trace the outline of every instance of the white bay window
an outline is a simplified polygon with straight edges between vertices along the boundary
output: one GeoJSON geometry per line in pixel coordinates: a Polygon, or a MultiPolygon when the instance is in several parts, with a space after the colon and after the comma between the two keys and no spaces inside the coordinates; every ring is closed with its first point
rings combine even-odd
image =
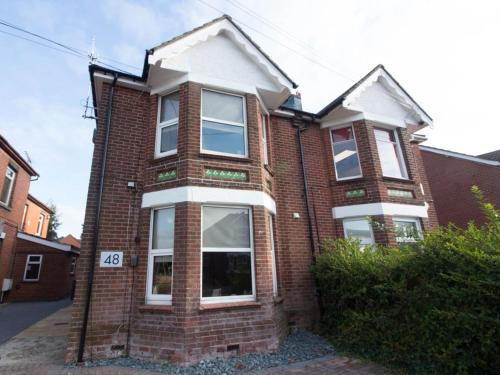
{"type": "Polygon", "coordinates": [[[384,176],[404,179],[408,179],[408,176],[398,137],[395,130],[391,130],[376,128],[374,129],[378,152],[381,164],[382,170],[384,176]]]}
{"type": "Polygon", "coordinates": [[[217,206],[203,206],[202,211],[202,275],[201,280],[202,284],[201,293],[202,302],[243,301],[250,301],[255,299],[255,284],[253,260],[253,247],[251,221],[251,209],[247,207],[217,206]]]}
{"type": "Polygon", "coordinates": [[[176,92],[160,97],[158,113],[158,119],[155,152],[156,157],[161,157],[171,155],[177,153],[178,124],[179,108],[179,92],[176,92]]]}
{"type": "Polygon", "coordinates": [[[375,243],[372,228],[370,223],[367,218],[351,218],[343,220],[344,234],[345,238],[351,238],[356,239],[360,241],[360,245],[364,246],[368,245],[372,245],[375,243]]]}
{"type": "Polygon", "coordinates": [[[336,177],[338,181],[362,177],[361,169],[355,136],[352,125],[347,127],[333,130],[330,132],[333,152],[336,177]]]}
{"type": "Polygon", "coordinates": [[[202,89],[201,151],[207,153],[239,157],[247,157],[247,136],[246,121],[245,98],[239,95],[224,93],[212,90],[202,89]]]}
{"type": "Polygon", "coordinates": [[[170,207],[155,209],[152,212],[151,219],[150,240],[148,266],[147,289],[147,303],[152,304],[167,304],[171,303],[172,278],[173,274],[173,255],[174,241],[175,219],[175,208],[170,207]]]}
{"type": "Polygon", "coordinates": [[[422,237],[422,231],[419,218],[399,217],[393,217],[393,222],[396,239],[397,243],[408,242],[414,242],[418,239],[422,237]]]}

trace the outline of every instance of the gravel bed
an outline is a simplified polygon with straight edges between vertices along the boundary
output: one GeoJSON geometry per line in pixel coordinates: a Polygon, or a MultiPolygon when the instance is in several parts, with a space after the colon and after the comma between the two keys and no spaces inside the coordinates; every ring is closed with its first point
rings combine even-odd
{"type": "Polygon", "coordinates": [[[188,367],[184,367],[164,362],[155,362],[140,360],[129,358],[121,358],[106,360],[101,360],[85,363],[85,367],[114,366],[118,366],[146,370],[175,375],[222,375],[239,374],[247,372],[260,370],[272,367],[310,360],[327,355],[332,355],[335,353],[333,348],[325,339],[306,331],[299,331],[295,333],[290,334],[274,353],[262,354],[250,354],[242,356],[235,356],[228,358],[219,358],[202,361],[188,367]]]}

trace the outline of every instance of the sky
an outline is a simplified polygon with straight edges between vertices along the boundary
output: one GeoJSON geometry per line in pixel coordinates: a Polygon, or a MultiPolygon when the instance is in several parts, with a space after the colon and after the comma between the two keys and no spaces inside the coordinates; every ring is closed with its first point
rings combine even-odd
{"type": "MultiPolygon", "coordinates": [[[[434,126],[423,131],[429,139],[427,145],[474,155],[500,149],[500,126],[498,118],[500,77],[498,70],[500,63],[500,1],[356,0],[344,1],[246,0],[145,0],[57,1],[0,1],[0,19],[80,50],[89,51],[93,37],[100,61],[140,75],[145,50],[225,13],[229,14],[299,86],[304,109],[315,113],[381,62],[412,96],[434,119],[434,126]]],[[[56,204],[62,224],[58,231],[59,235],[73,234],[79,238],[83,223],[93,147],[91,140],[95,122],[82,116],[89,88],[88,61],[5,34],[7,32],[29,38],[33,37],[0,25],[1,74],[0,95],[0,132],[22,155],[27,152],[41,178],[31,184],[30,192],[40,200],[56,204]]]]}

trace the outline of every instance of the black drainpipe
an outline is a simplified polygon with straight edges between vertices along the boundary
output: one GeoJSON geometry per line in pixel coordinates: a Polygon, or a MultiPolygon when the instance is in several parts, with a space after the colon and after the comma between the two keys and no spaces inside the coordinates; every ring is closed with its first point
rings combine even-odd
{"type": "MultiPolygon", "coordinates": [[[[304,157],[304,153],[301,135],[303,131],[307,130],[307,127],[302,127],[299,125],[294,125],[297,129],[297,135],[298,143],[300,151],[300,157],[304,186],[306,209],[308,216],[308,221],[309,233],[311,245],[312,259],[314,264],[316,261],[316,256],[315,249],[316,245],[314,239],[314,233],[312,220],[313,220],[309,202],[310,202],[308,186],[307,177],[305,167],[304,157]]],[[[320,314],[320,316],[323,316],[324,310],[322,298],[320,289],[318,288],[316,278],[314,278],[316,293],[318,299],[318,303],[320,314]]],[[[316,225],[316,232],[318,229],[316,225]]]]}
{"type": "Polygon", "coordinates": [[[94,226],[94,234],[91,252],[90,269],[87,281],[87,290],[85,303],[85,307],[79,345],[78,352],[77,362],[83,362],[84,351],[87,329],[92,290],[98,241],[100,220],[104,182],[104,177],[106,169],[106,164],[108,148],[110,126],[111,126],[112,107],[113,103],[114,90],[118,76],[115,72],[114,78],[112,83],[108,100],[106,119],[105,137],[102,155],[102,161],[100,173],[99,188],[97,200],[96,215],[94,226]]]}

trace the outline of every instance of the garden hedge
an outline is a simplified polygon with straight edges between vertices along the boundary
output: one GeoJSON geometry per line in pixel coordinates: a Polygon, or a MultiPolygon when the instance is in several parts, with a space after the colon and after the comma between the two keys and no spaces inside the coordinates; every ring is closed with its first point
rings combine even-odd
{"type": "Polygon", "coordinates": [[[479,228],[472,224],[464,230],[451,226],[428,233],[425,238],[410,247],[398,249],[379,248],[361,248],[357,242],[350,240],[326,241],[323,245],[323,252],[312,269],[317,279],[324,308],[321,326],[322,333],[331,339],[338,348],[414,374],[487,374],[500,373],[500,220],[499,213],[491,205],[483,204],[484,211],[489,220],[484,227],[479,228]]]}

